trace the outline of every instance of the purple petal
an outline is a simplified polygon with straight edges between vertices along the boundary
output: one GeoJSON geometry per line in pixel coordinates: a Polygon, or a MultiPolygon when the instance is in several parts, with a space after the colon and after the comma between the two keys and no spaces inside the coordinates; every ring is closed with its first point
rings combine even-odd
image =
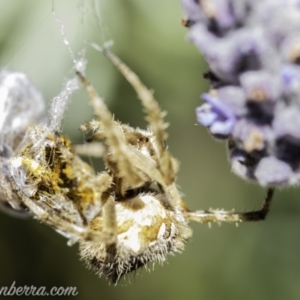
{"type": "Polygon", "coordinates": [[[262,159],[258,165],[254,174],[261,186],[274,186],[283,185],[287,183],[292,175],[292,170],[290,166],[286,163],[275,158],[275,157],[270,156],[262,159]]]}
{"type": "Polygon", "coordinates": [[[218,91],[218,98],[221,99],[222,103],[228,107],[229,107],[232,112],[237,116],[240,116],[245,115],[246,111],[246,99],[245,94],[242,88],[235,86],[227,86],[220,88],[218,91]]]}
{"type": "Polygon", "coordinates": [[[279,79],[277,76],[272,75],[266,71],[249,71],[244,73],[240,77],[240,81],[243,88],[247,96],[251,100],[257,100],[262,101],[262,99],[253,99],[253,95],[255,95],[256,91],[260,91],[266,96],[266,100],[276,101],[280,97],[282,89],[279,79]]]}
{"type": "Polygon", "coordinates": [[[288,106],[284,104],[281,104],[277,106],[275,113],[275,117],[273,123],[273,127],[274,133],[276,137],[287,136],[285,135],[291,136],[297,139],[300,139],[300,109],[296,106],[288,106]]]}
{"type": "Polygon", "coordinates": [[[204,104],[199,107],[196,108],[197,121],[204,126],[207,127],[211,126],[218,116],[216,112],[213,111],[211,105],[207,104],[204,104]]]}
{"type": "Polygon", "coordinates": [[[233,113],[230,109],[230,108],[223,104],[218,98],[206,93],[205,93],[203,94],[202,95],[202,99],[211,105],[216,112],[221,116],[225,118],[235,118],[234,114],[233,113]]]}
{"type": "Polygon", "coordinates": [[[196,110],[198,121],[205,126],[210,128],[211,133],[215,135],[220,135],[225,136],[230,134],[233,128],[236,121],[236,118],[232,111],[217,98],[212,96],[209,94],[202,94],[202,98],[208,103],[203,105],[196,110]]]}
{"type": "Polygon", "coordinates": [[[210,128],[210,132],[215,135],[221,135],[225,136],[230,134],[231,133],[235,123],[235,120],[231,119],[226,120],[228,121],[222,122],[218,122],[218,121],[213,123],[213,124],[210,128]]]}
{"type": "Polygon", "coordinates": [[[281,77],[283,88],[284,93],[287,95],[299,95],[300,93],[300,69],[298,66],[294,65],[284,65],[281,71],[281,77]]]}

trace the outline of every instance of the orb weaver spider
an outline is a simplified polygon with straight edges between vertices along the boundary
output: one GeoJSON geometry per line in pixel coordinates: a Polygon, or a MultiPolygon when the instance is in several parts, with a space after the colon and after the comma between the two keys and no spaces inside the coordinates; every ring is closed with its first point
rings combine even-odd
{"type": "Polygon", "coordinates": [[[144,109],[149,128],[145,130],[131,127],[115,120],[102,99],[86,78],[82,70],[76,69],[77,76],[87,94],[96,118],[80,127],[83,132],[90,132],[85,146],[73,146],[67,137],[61,134],[59,128],[43,124],[36,124],[29,126],[21,143],[6,161],[10,173],[5,177],[6,187],[9,181],[13,196],[7,194],[9,204],[19,200],[36,219],[49,226],[69,239],[69,245],[79,242],[80,254],[88,266],[115,283],[124,275],[145,265],[149,262],[163,262],[168,254],[182,251],[192,232],[188,224],[189,220],[201,223],[224,222],[234,223],[263,220],[269,211],[274,189],[269,188],[262,208],[258,211],[240,212],[208,209],[210,210],[189,211],[175,183],[178,165],[166,146],[167,136],[166,130],[168,126],[164,121],[165,113],[160,108],[152,93],[144,85],[132,70],[107,48],[103,48],[102,52],[114,64],[136,91],[144,109]],[[106,169],[98,174],[80,158],[78,154],[102,156],[106,169]]]}

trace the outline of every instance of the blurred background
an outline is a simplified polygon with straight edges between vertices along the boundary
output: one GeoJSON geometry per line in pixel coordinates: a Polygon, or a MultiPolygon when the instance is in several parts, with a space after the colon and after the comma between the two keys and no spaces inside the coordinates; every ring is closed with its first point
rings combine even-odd
{"type": "MultiPolygon", "coordinates": [[[[87,76],[106,101],[116,118],[135,126],[146,127],[140,104],[133,90],[102,55],[86,44],[92,42],[100,44],[111,39],[115,42],[114,51],[139,75],[149,88],[153,89],[162,108],[168,112],[169,132],[169,149],[180,162],[178,181],[190,209],[220,208],[242,210],[250,210],[260,207],[265,191],[259,187],[243,181],[232,174],[226,156],[225,144],[214,141],[202,126],[196,126],[195,109],[201,102],[198,96],[209,88],[201,76],[207,67],[194,46],[186,40],[186,30],[180,23],[182,16],[179,0],[150,1],[142,0],[62,0],[58,1],[42,0],[0,0],[0,67],[26,72],[48,102],[60,92],[64,80],[73,76],[72,61],[61,34],[62,28],[56,18],[63,24],[71,48],[75,55],[84,47],[88,58],[87,76]]],[[[109,285],[104,278],[99,278],[85,267],[79,259],[77,246],[68,247],[65,239],[50,228],[34,220],[19,219],[0,213],[0,286],[10,286],[14,280],[17,286],[29,285],[44,286],[77,286],[79,294],[75,299],[186,299],[231,300],[300,299],[300,215],[299,188],[276,192],[274,204],[267,221],[250,224],[213,226],[209,229],[207,225],[191,223],[194,233],[184,252],[170,257],[163,266],[156,265],[153,271],[139,271],[116,286],[109,285]]],[[[81,91],[73,97],[64,121],[63,130],[76,143],[82,142],[85,138],[78,130],[80,124],[91,119],[92,113],[86,102],[86,95],[81,91]]]]}

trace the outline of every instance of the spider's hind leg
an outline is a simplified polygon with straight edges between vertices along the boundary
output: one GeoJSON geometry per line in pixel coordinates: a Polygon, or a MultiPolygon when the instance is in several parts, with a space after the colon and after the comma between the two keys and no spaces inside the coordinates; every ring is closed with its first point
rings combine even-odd
{"type": "Polygon", "coordinates": [[[196,211],[192,212],[187,211],[185,214],[188,219],[194,221],[201,223],[214,223],[212,222],[221,223],[225,222],[232,223],[260,221],[265,220],[266,217],[270,209],[275,189],[273,188],[268,188],[267,193],[265,198],[261,209],[253,211],[247,212],[239,212],[219,210],[196,211]]]}

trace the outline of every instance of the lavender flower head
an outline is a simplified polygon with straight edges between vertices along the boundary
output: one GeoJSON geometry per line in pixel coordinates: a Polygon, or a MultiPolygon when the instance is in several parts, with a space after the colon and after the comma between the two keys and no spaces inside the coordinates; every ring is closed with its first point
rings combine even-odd
{"type": "Polygon", "coordinates": [[[189,28],[189,38],[203,54],[209,66],[210,70],[203,76],[211,82],[211,91],[201,96],[205,103],[196,109],[198,122],[207,128],[214,137],[228,140],[229,157],[234,172],[243,178],[257,182],[261,185],[270,187],[294,185],[300,183],[300,0],[266,0],[262,1],[254,0],[181,0],[187,19],[186,23],[189,28]]]}

